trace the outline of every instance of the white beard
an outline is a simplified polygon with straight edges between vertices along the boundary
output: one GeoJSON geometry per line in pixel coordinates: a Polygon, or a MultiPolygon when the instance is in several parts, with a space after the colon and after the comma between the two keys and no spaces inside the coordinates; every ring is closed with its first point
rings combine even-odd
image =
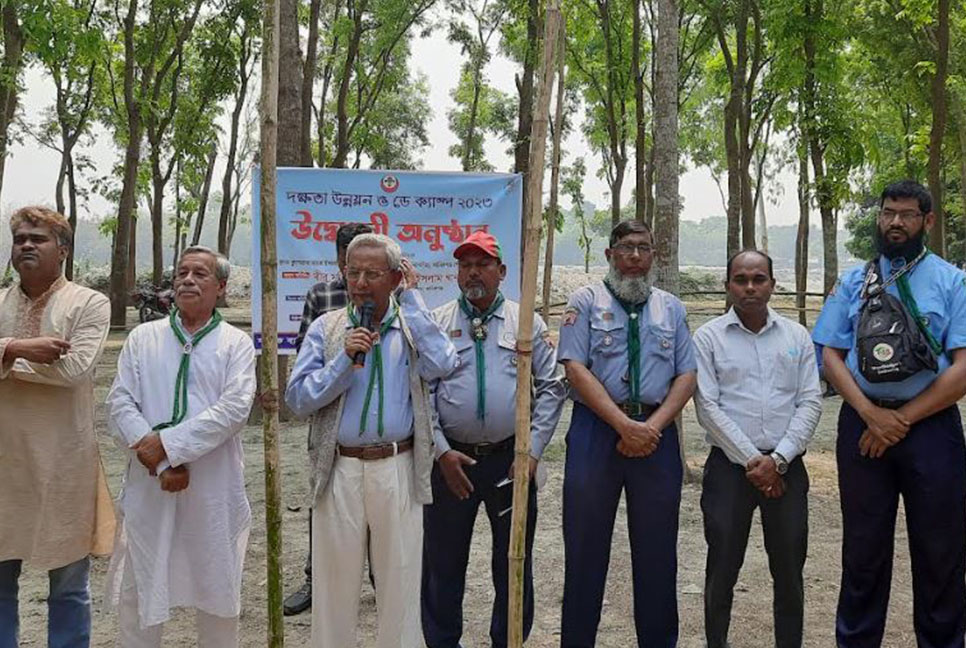
{"type": "Polygon", "coordinates": [[[642,277],[625,277],[616,269],[615,264],[611,260],[610,269],[606,278],[608,284],[615,294],[623,301],[633,304],[644,302],[648,297],[651,291],[652,281],[651,272],[642,277]]]}

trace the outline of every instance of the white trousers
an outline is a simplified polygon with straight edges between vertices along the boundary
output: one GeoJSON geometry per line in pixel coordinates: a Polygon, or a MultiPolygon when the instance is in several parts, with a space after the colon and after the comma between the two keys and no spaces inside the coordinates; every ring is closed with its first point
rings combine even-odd
{"type": "MultiPolygon", "coordinates": [[[[159,624],[142,628],[139,620],[138,597],[131,563],[132,559],[129,553],[126,558],[118,609],[119,629],[118,648],[161,648],[163,624],[159,624]]],[[[238,617],[226,618],[220,617],[196,610],[197,645],[201,648],[237,648],[239,644],[238,637],[238,617]]]]}
{"type": "Polygon", "coordinates": [[[368,529],[371,545],[371,563],[374,574],[378,618],[376,648],[414,648],[423,646],[420,616],[420,595],[422,552],[422,506],[413,500],[414,454],[410,451],[393,457],[372,461],[337,456],[330,479],[314,506],[312,521],[312,576],[313,582],[312,623],[312,647],[317,648],[351,648],[356,646],[356,634],[368,529]]]}

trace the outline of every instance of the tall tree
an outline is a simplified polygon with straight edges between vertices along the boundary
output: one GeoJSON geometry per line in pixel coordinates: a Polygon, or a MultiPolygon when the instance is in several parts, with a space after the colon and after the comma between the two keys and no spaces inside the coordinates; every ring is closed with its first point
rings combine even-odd
{"type": "MultiPolygon", "coordinates": [[[[138,174],[141,161],[141,147],[148,104],[156,88],[163,87],[177,62],[179,53],[192,33],[204,0],[148,0],[143,12],[139,0],[128,0],[126,13],[122,18],[118,6],[114,12],[123,44],[122,75],[120,87],[111,74],[115,136],[125,147],[122,177],[122,184],[112,254],[110,293],[112,307],[111,324],[121,326],[125,325],[129,272],[134,270],[129,257],[133,249],[135,208],[137,197],[138,174]]],[[[114,53],[112,48],[106,52],[108,72],[112,72],[114,53]]]]}
{"type": "MultiPolygon", "coordinates": [[[[98,99],[98,77],[102,75],[99,64],[100,53],[103,47],[103,27],[96,12],[97,0],[44,0],[38,8],[24,16],[26,30],[34,36],[28,44],[28,51],[42,66],[53,82],[55,93],[54,109],[46,113],[38,128],[38,142],[59,152],[60,164],[56,178],[54,195],[57,211],[67,216],[73,230],[77,228],[79,190],[77,184],[77,161],[74,151],[81,139],[90,135],[95,106],[98,99]]],[[[72,244],[65,265],[65,273],[68,279],[73,278],[74,248],[72,244]]]]}
{"type": "Polygon", "coordinates": [[[302,107],[303,65],[300,48],[300,28],[298,18],[299,0],[279,0],[279,46],[278,125],[277,160],[278,166],[299,166],[303,164],[301,152],[302,107]]]}
{"type": "Polygon", "coordinates": [[[491,59],[491,40],[500,27],[503,19],[509,10],[509,3],[505,0],[452,0],[448,39],[461,46],[462,53],[466,58],[461,70],[460,85],[455,91],[470,95],[463,102],[465,107],[461,114],[463,126],[458,133],[462,171],[481,170],[473,164],[478,164],[482,147],[482,138],[477,130],[484,93],[498,96],[504,105],[503,95],[488,85],[486,81],[485,67],[491,59]],[[472,22],[467,22],[466,17],[472,18],[472,22]],[[464,88],[468,84],[468,94],[464,88]]]}
{"type": "Polygon", "coordinates": [[[658,33],[656,54],[655,121],[655,177],[656,181],[654,235],[655,251],[658,271],[657,282],[660,287],[677,294],[679,287],[678,247],[679,243],[678,211],[679,207],[678,183],[679,174],[678,130],[679,80],[678,54],[679,50],[679,9],[677,0],[658,0],[658,33]]]}
{"type": "Polygon", "coordinates": [[[3,179],[6,159],[10,149],[10,127],[15,117],[19,93],[19,80],[23,65],[23,58],[25,43],[25,35],[20,23],[20,14],[24,0],[5,0],[0,9],[0,25],[3,37],[3,55],[0,61],[0,190],[2,190],[3,179]]]}

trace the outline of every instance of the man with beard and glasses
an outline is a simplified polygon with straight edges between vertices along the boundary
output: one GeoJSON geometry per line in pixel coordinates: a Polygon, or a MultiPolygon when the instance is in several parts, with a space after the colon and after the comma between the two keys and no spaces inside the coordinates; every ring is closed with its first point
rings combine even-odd
{"type": "Polygon", "coordinates": [[[615,518],[622,491],[626,492],[627,515],[633,567],[634,611],[638,645],[651,648],[672,647],[677,644],[676,551],[682,470],[675,419],[696,388],[696,362],[683,304],[673,295],[651,286],[652,240],[650,229],[643,223],[626,220],[613,229],[606,255],[611,268],[605,280],[583,287],[571,297],[562,320],[558,360],[564,364],[574,400],[565,464],[563,521],[565,550],[565,577],[562,619],[561,646],[565,648],[594,646],[599,623],[615,518]]]}
{"type": "MultiPolygon", "coordinates": [[[[475,232],[455,250],[461,296],[435,310],[434,317],[457,349],[457,370],[434,385],[436,455],[437,461],[432,473],[433,503],[424,508],[424,550],[422,584],[422,626],[428,648],[458,648],[462,634],[465,579],[475,520],[481,503],[485,506],[493,537],[491,570],[495,593],[490,629],[492,646],[507,646],[508,555],[511,516],[507,514],[511,496],[514,453],[517,376],[516,332],[520,314],[519,303],[504,299],[499,287],[507,272],[496,237],[486,232],[475,232]]],[[[532,478],[559,419],[566,393],[545,322],[534,312],[532,381],[530,474],[532,478]]],[[[537,515],[536,484],[531,480],[527,519],[524,600],[524,638],[529,634],[533,619],[532,549],[537,515]]]]}
{"type": "Polygon", "coordinates": [[[698,365],[698,389],[694,396],[698,420],[707,433],[712,449],[704,467],[701,503],[708,548],[705,591],[705,628],[708,648],[727,648],[734,589],[745,555],[754,510],[759,508],[770,569],[774,580],[775,647],[780,648],[801,648],[803,636],[804,594],[803,569],[807,553],[809,479],[801,457],[819,422],[822,404],[813,344],[806,328],[777,314],[768,304],[775,286],[772,259],[760,251],[748,250],[735,254],[727,263],[725,286],[733,308],[699,328],[694,336],[698,365]]]}
{"type": "MultiPolygon", "coordinates": [[[[868,271],[861,266],[846,272],[824,306],[812,336],[823,348],[825,376],[844,398],[838,421],[837,458],[843,525],[843,569],[836,624],[837,644],[843,648],[880,646],[883,637],[892,575],[895,525],[899,495],[903,498],[913,571],[914,625],[918,646],[933,648],[962,648],[966,631],[966,450],[957,402],[966,392],[966,275],[924,247],[925,237],[934,224],[930,193],[917,182],[903,181],[889,185],[882,193],[874,239],[879,255],[868,271]],[[908,363],[891,344],[879,343],[872,350],[872,358],[859,352],[865,329],[863,315],[865,301],[890,302],[889,298],[868,290],[876,282],[903,305],[913,326],[930,345],[938,369],[922,368],[899,380],[870,382],[866,374],[875,361],[892,361],[898,367],[908,363]]],[[[929,351],[925,342],[910,348],[929,351]]]]}

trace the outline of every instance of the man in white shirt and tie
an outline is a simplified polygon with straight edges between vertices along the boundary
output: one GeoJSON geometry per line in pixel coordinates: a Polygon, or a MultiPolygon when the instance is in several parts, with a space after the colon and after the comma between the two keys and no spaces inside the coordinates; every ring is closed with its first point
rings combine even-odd
{"type": "Polygon", "coordinates": [[[734,588],[743,563],[754,509],[760,508],[765,546],[774,583],[775,648],[801,648],[802,641],[804,590],[802,573],[807,551],[807,506],[808,476],[801,458],[821,416],[821,393],[813,346],[807,329],[781,316],[767,305],[775,286],[771,257],[750,249],[736,254],[728,262],[725,286],[733,307],[725,314],[703,325],[694,335],[698,369],[698,386],[695,398],[698,419],[713,447],[704,468],[701,504],[708,550],[705,591],[705,622],[708,648],[726,648],[734,588]]]}

